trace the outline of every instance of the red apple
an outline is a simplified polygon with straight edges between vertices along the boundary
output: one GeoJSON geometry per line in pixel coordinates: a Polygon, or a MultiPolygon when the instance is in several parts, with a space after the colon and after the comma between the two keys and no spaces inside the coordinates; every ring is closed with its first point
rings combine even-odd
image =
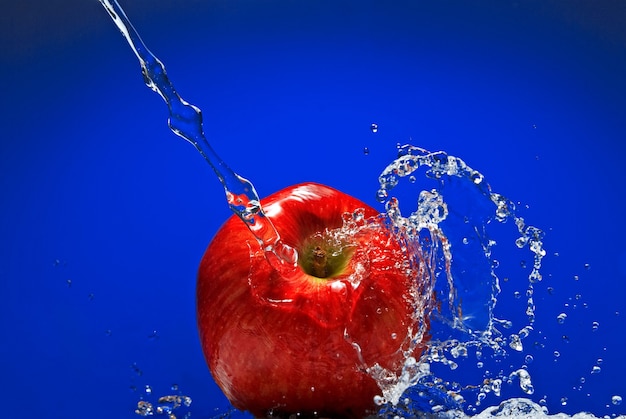
{"type": "MultiPolygon", "coordinates": [[[[233,216],[220,229],[207,249],[200,266],[197,287],[198,324],[202,348],[213,377],[233,405],[258,417],[295,414],[361,418],[375,410],[374,396],[381,393],[377,383],[364,369],[376,364],[395,372],[400,371],[410,346],[410,340],[423,314],[416,310],[414,298],[417,282],[406,253],[373,208],[350,196],[324,185],[306,183],[284,189],[263,200],[262,205],[284,242],[296,248],[299,255],[298,268],[289,275],[282,275],[270,266],[260,245],[241,220],[233,216]],[[351,233],[341,229],[345,220],[352,224],[351,233]]],[[[418,357],[421,350],[419,346],[411,355],[418,357]]]]}

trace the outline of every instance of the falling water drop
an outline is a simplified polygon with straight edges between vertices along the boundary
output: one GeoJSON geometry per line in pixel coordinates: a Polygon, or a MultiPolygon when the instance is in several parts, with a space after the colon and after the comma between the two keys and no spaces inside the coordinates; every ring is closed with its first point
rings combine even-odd
{"type": "Polygon", "coordinates": [[[511,334],[509,346],[514,350],[519,352],[523,351],[523,346],[519,336],[515,334],[511,334]]]}
{"type": "Polygon", "coordinates": [[[377,133],[378,131],[378,124],[374,123],[372,123],[370,127],[371,132],[373,133],[377,133]]]}
{"type": "Polygon", "coordinates": [[[514,375],[518,377],[520,387],[526,394],[531,395],[534,393],[534,389],[530,375],[527,370],[522,368],[523,369],[519,369],[511,374],[511,379],[514,375]]]}

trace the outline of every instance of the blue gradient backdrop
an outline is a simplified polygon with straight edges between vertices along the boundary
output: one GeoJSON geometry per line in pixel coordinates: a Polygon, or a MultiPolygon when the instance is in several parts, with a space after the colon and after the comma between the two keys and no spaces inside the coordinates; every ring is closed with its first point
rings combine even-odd
{"type": "MultiPolygon", "coordinates": [[[[529,206],[525,219],[547,231],[544,282],[537,287],[537,339],[546,346],[533,352],[534,401],[546,396],[550,412],[626,413],[626,404],[611,406],[611,395],[625,396],[626,228],[624,198],[626,143],[626,4],[622,1],[369,1],[205,0],[124,1],[123,6],[152,51],[162,60],[182,97],[204,109],[205,131],[220,155],[236,170],[253,181],[262,196],[299,181],[321,181],[376,205],[377,174],[393,159],[397,142],[448,151],[482,172],[496,191],[529,206]],[[598,357],[604,360],[600,374],[589,374],[598,357]],[[566,324],[558,325],[556,315],[568,312],[566,324]],[[373,121],[380,125],[376,135],[368,130],[373,121]],[[590,331],[594,320],[601,324],[596,332],[590,331]]],[[[196,268],[206,246],[229,213],[220,184],[193,148],[167,130],[165,103],[144,86],[135,57],[97,0],[29,1],[5,3],[0,21],[0,299],[0,373],[4,417],[130,418],[140,397],[154,401],[176,383],[182,393],[192,397],[192,417],[209,418],[229,408],[206,369],[196,335],[194,297],[196,268]]],[[[525,290],[525,284],[506,284],[503,293],[525,290]]],[[[505,398],[522,395],[516,387],[505,387],[505,398]]]]}

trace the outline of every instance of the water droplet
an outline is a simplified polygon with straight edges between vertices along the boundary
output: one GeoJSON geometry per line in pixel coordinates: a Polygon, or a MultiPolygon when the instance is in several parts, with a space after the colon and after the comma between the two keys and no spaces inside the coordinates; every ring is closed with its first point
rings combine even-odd
{"type": "Polygon", "coordinates": [[[310,389],[312,393],[313,392],[315,391],[315,387],[313,386],[312,385],[310,389]]]}
{"type": "Polygon", "coordinates": [[[582,266],[584,266],[584,269],[589,270],[590,268],[590,264],[588,263],[586,263],[582,266]]]}
{"type": "Polygon", "coordinates": [[[622,404],[622,397],[618,395],[613,395],[611,399],[612,404],[617,406],[622,404]]]}
{"type": "Polygon", "coordinates": [[[525,363],[528,364],[532,363],[534,361],[534,357],[530,354],[525,356],[525,363]]]}
{"type": "Polygon", "coordinates": [[[376,198],[377,200],[382,203],[387,199],[388,195],[388,193],[386,189],[380,189],[377,191],[376,198]]]}
{"type": "Polygon", "coordinates": [[[533,129],[537,129],[537,125],[535,124],[533,124],[532,127],[533,129]]]}
{"type": "Polygon", "coordinates": [[[568,335],[562,335],[562,338],[563,342],[568,343],[570,342],[570,339],[568,335]]]}
{"type": "Polygon", "coordinates": [[[578,275],[574,275],[573,278],[576,282],[577,281],[579,280],[579,276],[578,275]]]}
{"type": "Polygon", "coordinates": [[[515,243],[518,248],[522,248],[526,245],[528,241],[528,237],[519,237],[515,242],[515,243]]]}
{"type": "Polygon", "coordinates": [[[594,332],[598,330],[600,324],[598,323],[600,322],[595,321],[593,322],[592,323],[592,331],[594,331],[594,332]]]}
{"type": "Polygon", "coordinates": [[[376,123],[372,123],[370,127],[372,133],[376,133],[378,130],[378,125],[376,123]]]}
{"type": "Polygon", "coordinates": [[[178,391],[179,387],[178,384],[172,384],[171,386],[171,390],[174,391],[178,391]]]}
{"type": "Polygon", "coordinates": [[[526,326],[520,330],[518,334],[519,334],[520,339],[524,339],[528,337],[533,328],[532,326],[526,326]]]}
{"type": "Polygon", "coordinates": [[[135,411],[136,414],[143,417],[152,416],[154,413],[154,409],[151,403],[144,401],[140,401],[137,403],[137,407],[135,411]]]}
{"type": "Polygon", "coordinates": [[[566,406],[568,401],[567,397],[562,397],[560,400],[562,406],[566,406]]]}
{"type": "Polygon", "coordinates": [[[478,367],[476,368],[483,368],[484,365],[483,362],[479,362],[481,361],[477,362],[476,366],[478,367]]]}
{"type": "Polygon", "coordinates": [[[591,374],[599,374],[601,372],[601,368],[598,366],[596,365],[592,367],[591,374]]]}
{"type": "Polygon", "coordinates": [[[416,177],[412,175],[410,176],[409,177],[409,182],[411,183],[415,183],[416,181],[416,177]]]}
{"type": "Polygon", "coordinates": [[[555,358],[561,357],[560,356],[560,352],[558,351],[554,351],[553,354],[555,358]]]}
{"type": "Polygon", "coordinates": [[[511,340],[509,344],[510,347],[514,350],[519,352],[523,351],[523,346],[521,341],[518,335],[514,334],[512,334],[510,338],[511,340]]]}
{"type": "Polygon", "coordinates": [[[451,355],[455,358],[463,357],[467,357],[467,349],[465,345],[463,344],[459,344],[450,349],[450,351],[451,355]]]}
{"type": "Polygon", "coordinates": [[[365,155],[369,155],[370,151],[368,147],[364,147],[363,150],[363,154],[365,155]]]}
{"type": "Polygon", "coordinates": [[[584,384],[586,381],[585,377],[581,377],[579,380],[581,384],[584,384]]]}
{"type": "Polygon", "coordinates": [[[516,298],[520,298],[521,297],[521,293],[519,291],[515,291],[514,293],[514,297],[516,298]]]}
{"type": "Polygon", "coordinates": [[[603,363],[603,359],[602,358],[598,358],[596,361],[597,366],[598,365],[601,365],[603,363]]]}
{"type": "Polygon", "coordinates": [[[493,391],[495,395],[499,397],[501,394],[501,390],[502,380],[500,379],[494,379],[491,384],[491,390],[493,391]]]}
{"type": "Polygon", "coordinates": [[[397,340],[397,335],[394,331],[394,333],[391,333],[391,339],[395,340],[396,338],[397,340]]]}
{"type": "Polygon", "coordinates": [[[66,282],[68,288],[72,286],[72,281],[71,279],[67,279],[66,282]]]}
{"type": "Polygon", "coordinates": [[[486,398],[486,394],[484,392],[480,392],[477,396],[476,406],[477,404],[477,406],[481,405],[481,402],[486,398]]]}
{"type": "Polygon", "coordinates": [[[530,375],[527,370],[523,369],[519,369],[511,374],[513,376],[517,376],[519,379],[519,383],[520,387],[526,394],[530,395],[534,393],[534,387],[532,383],[530,375]]]}
{"type": "Polygon", "coordinates": [[[148,339],[153,340],[155,340],[159,338],[158,332],[155,330],[154,330],[148,335],[148,339]]]}
{"type": "Polygon", "coordinates": [[[145,385],[145,390],[146,394],[151,394],[152,392],[152,387],[151,389],[150,385],[145,385]]]}
{"type": "Polygon", "coordinates": [[[564,323],[566,318],[567,318],[567,314],[563,313],[562,313],[557,316],[557,321],[559,324],[563,324],[564,323]]]}

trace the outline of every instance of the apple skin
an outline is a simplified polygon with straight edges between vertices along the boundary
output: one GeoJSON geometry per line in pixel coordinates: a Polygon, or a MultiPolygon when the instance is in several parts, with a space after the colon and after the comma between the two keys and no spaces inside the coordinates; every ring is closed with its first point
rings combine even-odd
{"type": "MultiPolygon", "coordinates": [[[[362,418],[375,411],[374,396],[381,393],[377,383],[364,369],[376,363],[396,373],[400,371],[409,347],[409,330],[415,331],[419,316],[409,293],[417,280],[406,273],[406,255],[386,228],[381,228],[382,221],[376,210],[350,196],[329,187],[312,182],[286,188],[262,200],[262,205],[284,242],[297,248],[303,258],[301,246],[306,239],[317,232],[342,227],[344,214],[360,209],[369,221],[351,237],[351,252],[346,267],[334,277],[321,279],[309,275],[299,266],[292,275],[281,275],[269,265],[259,244],[241,220],[233,215],[219,230],[205,252],[199,268],[197,287],[197,311],[200,340],[207,363],[216,382],[234,406],[260,417],[271,415],[287,416],[298,412],[303,416],[362,418]],[[358,285],[352,285],[356,274],[358,285]]],[[[418,357],[422,349],[419,344],[410,355],[418,357]]]]}

